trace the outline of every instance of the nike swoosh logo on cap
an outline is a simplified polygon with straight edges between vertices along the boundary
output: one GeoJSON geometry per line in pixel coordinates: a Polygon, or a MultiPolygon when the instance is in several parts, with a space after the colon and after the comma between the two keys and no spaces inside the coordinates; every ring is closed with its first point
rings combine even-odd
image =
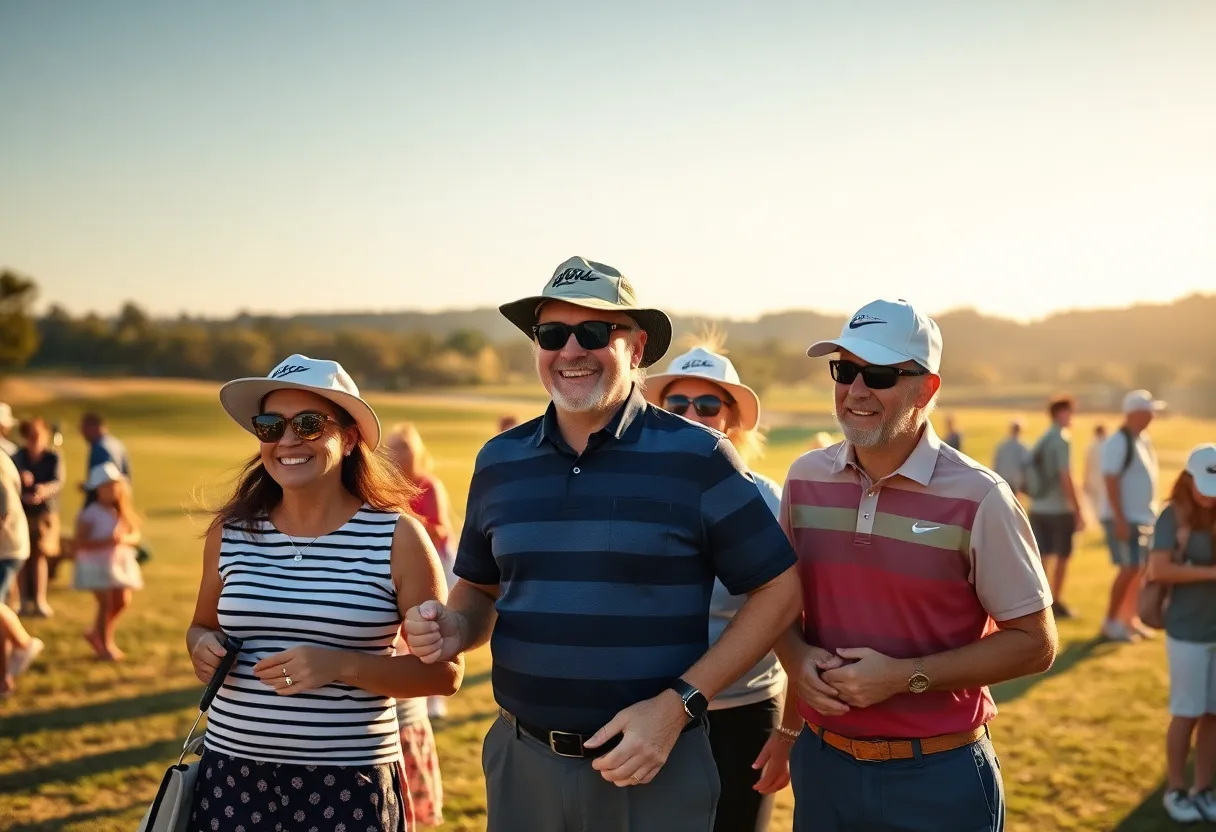
{"type": "Polygon", "coordinates": [[[866,326],[877,324],[884,324],[888,322],[882,320],[866,317],[860,317],[852,320],[848,325],[848,329],[855,329],[866,326]]]}
{"type": "Polygon", "coordinates": [[[920,526],[918,521],[913,523],[912,530],[914,534],[921,534],[940,529],[940,526],[920,526]]]}

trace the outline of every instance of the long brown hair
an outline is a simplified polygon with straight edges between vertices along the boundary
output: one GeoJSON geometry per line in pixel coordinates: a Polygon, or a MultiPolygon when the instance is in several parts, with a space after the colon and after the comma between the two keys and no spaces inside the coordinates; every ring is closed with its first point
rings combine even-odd
{"type": "MultiPolygon", "coordinates": [[[[342,484],[349,493],[375,509],[386,511],[409,512],[408,506],[418,491],[383,452],[371,450],[361,435],[352,452],[343,459],[341,466],[342,484]]],[[[232,524],[249,534],[257,535],[259,521],[265,519],[282,500],[283,489],[266,470],[258,453],[246,462],[238,476],[236,488],[225,504],[213,511],[208,534],[218,526],[232,524]]],[[[349,412],[334,403],[338,424],[344,429],[356,424],[349,412]]]]}
{"type": "Polygon", "coordinates": [[[1178,524],[1186,526],[1193,530],[1210,529],[1216,536],[1216,509],[1201,506],[1195,499],[1192,474],[1184,470],[1180,473],[1173,486],[1169,500],[1173,507],[1178,524]]]}

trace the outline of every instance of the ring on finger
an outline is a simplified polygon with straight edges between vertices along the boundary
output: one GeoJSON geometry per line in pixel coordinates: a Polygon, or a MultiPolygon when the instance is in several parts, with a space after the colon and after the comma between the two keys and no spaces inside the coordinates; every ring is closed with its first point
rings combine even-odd
{"type": "Polygon", "coordinates": [[[292,686],[293,682],[293,681],[290,676],[285,675],[285,679],[287,687],[288,686],[292,686]]]}

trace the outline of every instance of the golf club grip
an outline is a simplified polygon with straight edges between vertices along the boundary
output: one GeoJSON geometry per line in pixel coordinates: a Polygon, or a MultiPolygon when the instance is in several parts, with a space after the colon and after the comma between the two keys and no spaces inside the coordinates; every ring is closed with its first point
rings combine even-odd
{"type": "Polygon", "coordinates": [[[226,652],[205,690],[200,703],[200,710],[205,711],[209,708],[224,679],[236,660],[243,643],[241,639],[230,636],[222,636],[226,652]]]}

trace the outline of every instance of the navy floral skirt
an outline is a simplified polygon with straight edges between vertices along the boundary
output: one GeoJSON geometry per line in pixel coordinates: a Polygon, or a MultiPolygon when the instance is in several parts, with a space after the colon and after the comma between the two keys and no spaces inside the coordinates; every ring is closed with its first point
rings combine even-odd
{"type": "Polygon", "coordinates": [[[203,749],[189,828],[190,832],[406,832],[409,809],[401,794],[399,767],[393,764],[370,766],[312,766],[259,762],[203,749]]]}

